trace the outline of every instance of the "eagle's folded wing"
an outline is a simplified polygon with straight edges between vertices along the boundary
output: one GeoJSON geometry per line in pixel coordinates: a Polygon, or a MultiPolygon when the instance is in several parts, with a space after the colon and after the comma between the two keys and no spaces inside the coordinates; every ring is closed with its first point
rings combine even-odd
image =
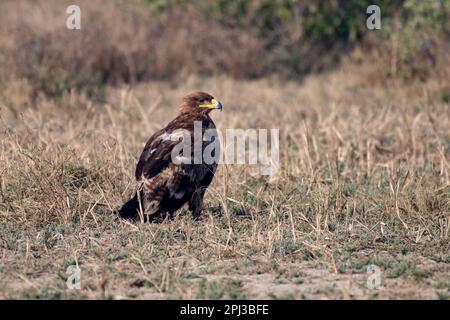
{"type": "Polygon", "coordinates": [[[141,155],[135,171],[135,176],[138,181],[144,178],[149,179],[154,177],[167,168],[172,161],[171,157],[173,148],[182,141],[183,136],[181,131],[176,130],[171,132],[168,132],[164,130],[160,130],[151,137],[147,143],[141,155]]]}

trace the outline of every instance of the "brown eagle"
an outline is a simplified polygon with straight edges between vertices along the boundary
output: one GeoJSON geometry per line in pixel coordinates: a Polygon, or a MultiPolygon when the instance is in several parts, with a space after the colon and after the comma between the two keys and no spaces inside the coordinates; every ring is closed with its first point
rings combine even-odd
{"type": "Polygon", "coordinates": [[[222,104],[209,94],[202,92],[195,92],[183,97],[179,110],[179,115],[164,128],[153,134],[146,144],[138,162],[135,172],[138,187],[132,198],[122,206],[118,214],[123,218],[130,219],[142,217],[149,222],[168,215],[170,217],[187,202],[194,218],[198,218],[202,210],[203,200],[206,189],[213,179],[217,166],[218,147],[220,142],[217,135],[210,134],[208,139],[206,132],[216,132],[216,126],[208,114],[214,109],[222,110],[222,104]],[[203,153],[208,146],[215,161],[206,161],[202,158],[198,161],[198,155],[203,156],[203,153]]]}

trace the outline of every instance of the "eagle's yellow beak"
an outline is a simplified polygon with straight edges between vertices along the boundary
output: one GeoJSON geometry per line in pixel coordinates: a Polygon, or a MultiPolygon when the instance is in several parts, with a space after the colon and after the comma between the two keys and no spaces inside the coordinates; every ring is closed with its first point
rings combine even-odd
{"type": "Polygon", "coordinates": [[[212,99],[210,104],[201,104],[198,106],[202,108],[217,109],[222,110],[223,107],[221,103],[215,99],[212,99]]]}

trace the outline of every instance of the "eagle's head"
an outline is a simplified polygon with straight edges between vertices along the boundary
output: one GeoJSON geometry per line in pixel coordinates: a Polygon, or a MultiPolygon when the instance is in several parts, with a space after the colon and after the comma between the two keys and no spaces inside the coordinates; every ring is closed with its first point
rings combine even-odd
{"type": "Polygon", "coordinates": [[[208,113],[214,109],[222,110],[222,104],[214,98],[214,97],[207,93],[198,91],[199,92],[194,92],[184,97],[181,104],[180,109],[181,113],[188,112],[195,112],[208,113]]]}

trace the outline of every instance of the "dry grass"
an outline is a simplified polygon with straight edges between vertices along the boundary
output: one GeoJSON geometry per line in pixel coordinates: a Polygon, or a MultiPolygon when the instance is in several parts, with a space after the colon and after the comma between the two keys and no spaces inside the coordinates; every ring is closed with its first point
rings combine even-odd
{"type": "Polygon", "coordinates": [[[191,78],[176,86],[162,82],[152,82],[134,87],[107,90],[105,101],[93,101],[75,91],[57,100],[33,99],[26,82],[11,83],[0,98],[1,115],[0,124],[0,297],[7,298],[397,298],[448,298],[450,266],[450,186],[450,109],[445,97],[446,87],[437,81],[405,86],[398,84],[373,86],[354,74],[356,70],[349,66],[335,73],[308,78],[303,84],[267,80],[237,81],[226,78],[191,78]],[[184,211],[172,221],[156,224],[132,224],[118,220],[112,212],[129,196],[136,159],[149,135],[173,117],[180,97],[195,89],[210,91],[224,103],[224,112],[212,115],[220,128],[280,128],[281,168],[278,175],[270,178],[251,175],[252,167],[235,165],[221,166],[207,195],[203,220],[195,222],[184,211]],[[82,269],[82,290],[72,291],[65,289],[66,267],[76,263],[82,269]],[[382,269],[381,290],[368,290],[366,267],[374,263],[382,269]]]}

